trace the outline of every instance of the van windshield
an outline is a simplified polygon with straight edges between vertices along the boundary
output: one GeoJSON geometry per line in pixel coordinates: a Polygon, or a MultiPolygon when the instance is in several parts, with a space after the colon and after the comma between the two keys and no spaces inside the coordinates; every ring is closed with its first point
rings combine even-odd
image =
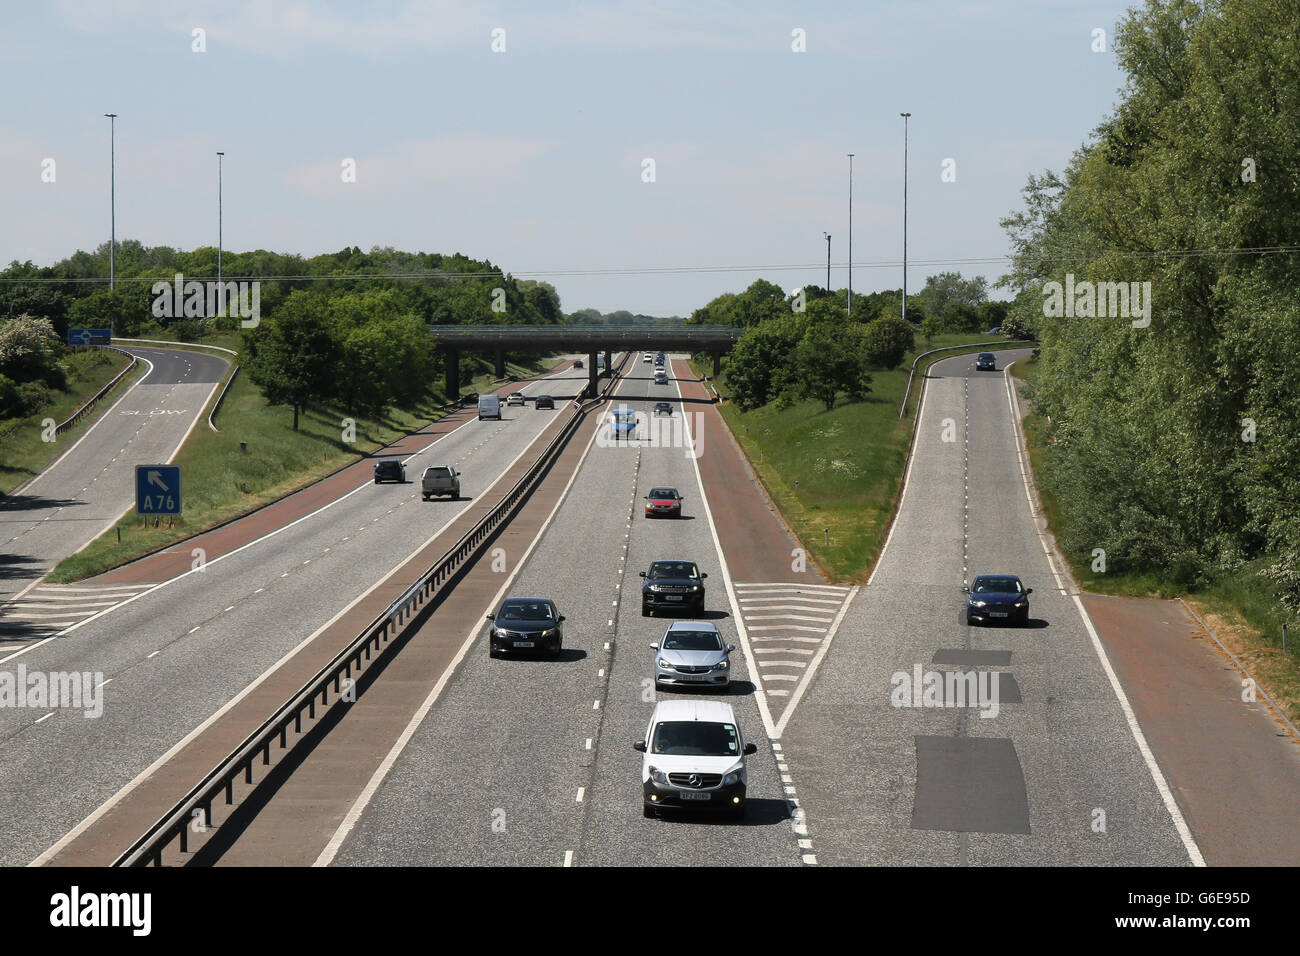
{"type": "Polygon", "coordinates": [[[697,721],[666,721],[658,724],[655,728],[651,751],[656,754],[694,756],[739,756],[738,734],[735,725],[728,723],[697,721]]]}

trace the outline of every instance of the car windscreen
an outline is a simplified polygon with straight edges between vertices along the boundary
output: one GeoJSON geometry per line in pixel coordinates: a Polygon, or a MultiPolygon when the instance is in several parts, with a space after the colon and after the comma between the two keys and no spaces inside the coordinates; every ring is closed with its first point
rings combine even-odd
{"type": "Polygon", "coordinates": [[[664,561],[653,563],[647,576],[651,578],[681,578],[694,579],[698,577],[698,571],[693,563],[685,562],[664,561]]]}
{"type": "Polygon", "coordinates": [[[973,589],[974,593],[1019,593],[1021,588],[1020,582],[1014,578],[983,578],[977,580],[973,589]]]}
{"type": "Polygon", "coordinates": [[[555,619],[550,605],[545,602],[527,602],[513,601],[504,603],[497,617],[497,621],[550,621],[555,619]]]}
{"type": "Polygon", "coordinates": [[[993,353],[986,352],[979,354],[978,358],[984,360],[990,360],[994,359],[993,353]]]}
{"type": "Polygon", "coordinates": [[[427,469],[425,473],[425,477],[436,478],[445,478],[450,477],[450,468],[441,466],[435,466],[427,469]]]}
{"type": "Polygon", "coordinates": [[[653,499],[676,500],[678,496],[674,489],[666,488],[656,488],[649,491],[649,498],[653,499]]]}
{"type": "Polygon", "coordinates": [[[740,752],[737,729],[734,724],[699,721],[664,721],[656,726],[652,743],[651,752],[656,754],[694,756],[738,756],[740,752]]]}
{"type": "Polygon", "coordinates": [[[671,630],[665,636],[662,648],[668,650],[705,651],[722,650],[723,646],[720,634],[716,631],[701,631],[671,630]]]}

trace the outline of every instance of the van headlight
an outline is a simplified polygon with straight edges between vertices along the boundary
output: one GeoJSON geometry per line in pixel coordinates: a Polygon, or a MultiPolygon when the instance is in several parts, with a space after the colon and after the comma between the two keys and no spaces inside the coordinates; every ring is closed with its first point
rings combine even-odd
{"type": "Polygon", "coordinates": [[[669,782],[665,773],[652,766],[648,768],[649,775],[652,781],[657,783],[666,784],[669,782]]]}
{"type": "Polygon", "coordinates": [[[740,782],[744,772],[743,766],[737,766],[725,774],[723,780],[723,785],[733,785],[740,782]]]}

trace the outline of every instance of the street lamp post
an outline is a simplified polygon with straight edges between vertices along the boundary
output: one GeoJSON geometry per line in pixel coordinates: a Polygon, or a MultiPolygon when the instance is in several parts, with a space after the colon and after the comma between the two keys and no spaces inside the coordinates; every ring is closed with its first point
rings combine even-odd
{"type": "Polygon", "coordinates": [[[907,173],[908,123],[910,112],[901,112],[900,116],[905,119],[905,151],[904,174],[904,208],[903,255],[902,319],[907,320],[906,306],[907,302],[907,173]]]}
{"type": "Polygon", "coordinates": [[[222,170],[222,165],[224,152],[218,150],[217,154],[219,162],[219,214],[218,259],[218,282],[222,281],[222,170]]]}
{"type": "Polygon", "coordinates": [[[831,234],[827,233],[823,233],[827,243],[827,292],[831,292],[831,234]]]}
{"type": "Polygon", "coordinates": [[[110,118],[110,197],[111,219],[110,250],[110,289],[115,288],[115,118],[117,114],[104,114],[105,117],[110,118]]]}
{"type": "Polygon", "coordinates": [[[849,222],[848,245],[848,279],[847,302],[847,310],[851,316],[852,296],[852,165],[852,160],[855,154],[849,153],[848,157],[850,161],[849,166],[849,222]]]}

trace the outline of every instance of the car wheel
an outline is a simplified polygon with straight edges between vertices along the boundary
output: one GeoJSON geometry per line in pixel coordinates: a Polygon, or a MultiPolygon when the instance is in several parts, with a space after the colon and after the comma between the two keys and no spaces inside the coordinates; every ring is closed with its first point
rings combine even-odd
{"type": "Polygon", "coordinates": [[[656,810],[648,804],[643,804],[643,817],[649,819],[654,819],[656,816],[656,810]]]}
{"type": "Polygon", "coordinates": [[[1018,623],[1022,626],[1027,626],[1029,622],[1029,616],[1027,608],[1024,612],[1019,615],[1018,619],[1018,623]]]}
{"type": "Polygon", "coordinates": [[[557,642],[551,652],[552,659],[559,659],[562,653],[562,646],[561,642],[557,642]]]}
{"type": "Polygon", "coordinates": [[[642,607],[642,616],[654,617],[653,610],[650,605],[643,602],[642,607]]]}
{"type": "Polygon", "coordinates": [[[489,642],[489,654],[490,658],[495,659],[501,656],[497,648],[494,643],[489,642]]]}

